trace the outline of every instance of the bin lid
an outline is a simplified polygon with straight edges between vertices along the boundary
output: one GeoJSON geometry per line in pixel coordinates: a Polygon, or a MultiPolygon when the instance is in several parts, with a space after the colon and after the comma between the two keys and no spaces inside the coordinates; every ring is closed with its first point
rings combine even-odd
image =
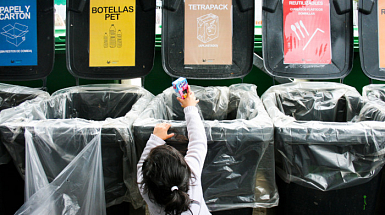
{"type": "Polygon", "coordinates": [[[263,29],[262,33],[264,66],[269,73],[273,76],[307,79],[325,79],[342,78],[349,74],[352,68],[353,62],[353,8],[352,1],[323,0],[311,1],[304,0],[290,1],[270,0],[268,1],[263,1],[263,29]]]}
{"type": "Polygon", "coordinates": [[[254,36],[254,0],[239,0],[235,1],[229,0],[163,0],[162,33],[162,57],[163,67],[167,74],[173,77],[178,77],[182,76],[191,79],[226,79],[243,77],[249,73],[253,66],[254,36]]]}
{"type": "Polygon", "coordinates": [[[153,67],[155,46],[155,10],[156,4],[155,0],[94,0],[90,1],[82,0],[67,0],[66,45],[67,67],[71,74],[77,78],[92,79],[102,79],[107,80],[137,78],[147,75],[153,67]]]}
{"type": "Polygon", "coordinates": [[[5,81],[22,81],[43,79],[49,75],[53,69],[54,59],[54,8],[54,0],[47,1],[27,0],[14,0],[12,1],[0,1],[0,80],[5,81]]]}
{"type": "Polygon", "coordinates": [[[364,73],[370,78],[378,80],[385,80],[385,30],[378,27],[385,24],[385,19],[380,17],[385,13],[385,1],[360,0],[359,5],[358,24],[359,36],[360,58],[361,66],[364,73]]]}

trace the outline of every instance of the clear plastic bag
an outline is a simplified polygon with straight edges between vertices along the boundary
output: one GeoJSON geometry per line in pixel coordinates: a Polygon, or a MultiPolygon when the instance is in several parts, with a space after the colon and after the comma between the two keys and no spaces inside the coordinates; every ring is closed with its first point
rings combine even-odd
{"type": "Polygon", "coordinates": [[[362,92],[363,97],[368,100],[372,101],[377,100],[384,101],[385,103],[385,84],[369,84],[371,85],[364,86],[362,92]]]}
{"type": "Polygon", "coordinates": [[[26,127],[25,135],[26,143],[26,161],[27,161],[25,182],[26,184],[26,203],[14,214],[21,215],[43,215],[47,214],[86,215],[92,214],[99,215],[105,215],[106,211],[101,150],[101,126],[91,126],[83,127],[89,123],[84,122],[74,125],[74,135],[67,144],[72,145],[75,149],[79,145],[80,152],[67,157],[69,162],[61,171],[60,162],[52,163],[56,158],[55,153],[51,153],[50,147],[57,147],[51,137],[57,135],[56,139],[62,137],[67,138],[66,133],[59,133],[62,127],[56,127],[57,122],[54,120],[46,124],[45,129],[40,124],[36,127],[26,127]],[[52,169],[60,172],[53,181],[49,184],[46,172],[52,169]],[[91,130],[86,127],[93,127],[91,130]]]}
{"type": "MultiPolygon", "coordinates": [[[[59,90],[52,94],[50,98],[32,104],[24,103],[16,107],[5,110],[0,113],[0,131],[2,140],[22,176],[25,171],[25,143],[24,134],[25,126],[43,127],[52,120],[56,120],[57,126],[61,126],[62,132],[67,134],[67,139],[74,135],[71,128],[81,120],[90,122],[96,121],[101,123],[102,129],[101,133],[103,165],[106,200],[107,207],[118,204],[124,201],[129,202],[136,208],[141,207],[144,202],[137,188],[136,179],[136,167],[132,168],[139,158],[133,140],[132,131],[132,124],[139,115],[148,105],[154,96],[142,87],[117,84],[97,84],[91,85],[77,86],[59,90]]],[[[61,165],[68,165],[68,158],[73,158],[80,149],[68,148],[65,138],[58,139],[54,137],[56,146],[51,149],[57,155],[61,165]]],[[[46,172],[49,182],[53,180],[58,173],[55,169],[46,172]]],[[[89,127],[95,124],[89,123],[89,127]]]]}
{"type": "MultiPolygon", "coordinates": [[[[0,83],[0,111],[13,107],[17,106],[27,101],[32,102],[36,102],[44,99],[49,98],[49,93],[38,89],[30,88],[26,87],[0,83]]],[[[8,152],[3,144],[0,141],[0,165],[8,163],[11,159],[8,152]]]]}
{"type": "Polygon", "coordinates": [[[275,128],[276,170],[278,175],[287,183],[292,182],[307,187],[324,191],[340,189],[350,187],[368,182],[380,172],[385,162],[385,144],[384,140],[385,132],[385,124],[381,122],[373,122],[377,117],[370,113],[382,111],[374,107],[369,108],[356,89],[340,83],[322,82],[301,82],[272,86],[261,97],[266,109],[273,120],[275,128]]]}

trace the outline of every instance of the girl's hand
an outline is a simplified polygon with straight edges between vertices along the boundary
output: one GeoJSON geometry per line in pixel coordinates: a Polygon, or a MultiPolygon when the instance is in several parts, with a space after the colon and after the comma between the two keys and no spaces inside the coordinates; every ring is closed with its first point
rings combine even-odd
{"type": "Polygon", "coordinates": [[[171,126],[171,124],[165,123],[161,123],[156,125],[153,131],[153,134],[157,136],[163,140],[165,140],[174,136],[174,133],[168,134],[167,132],[168,130],[171,126]]]}
{"type": "Polygon", "coordinates": [[[196,99],[194,92],[190,90],[190,86],[188,86],[188,90],[187,95],[185,99],[181,99],[180,97],[177,97],[177,99],[181,104],[182,107],[192,106],[196,106],[196,104],[200,101],[196,99]]]}

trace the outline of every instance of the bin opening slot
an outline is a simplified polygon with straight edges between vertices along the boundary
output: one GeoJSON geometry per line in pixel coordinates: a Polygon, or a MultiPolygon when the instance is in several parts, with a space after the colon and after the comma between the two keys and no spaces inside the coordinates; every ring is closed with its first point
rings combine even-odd
{"type": "MultiPolygon", "coordinates": [[[[209,98],[199,97],[197,94],[197,98],[199,98],[199,102],[197,105],[200,110],[199,111],[202,116],[204,120],[232,120],[236,119],[236,109],[231,111],[229,110],[228,105],[230,104],[226,104],[215,102],[215,99],[219,99],[217,98],[209,98]]],[[[172,110],[172,114],[168,120],[185,120],[185,116],[183,110],[179,102],[176,98],[176,96],[173,96],[171,104],[166,104],[172,110]]]]}
{"type": "Polygon", "coordinates": [[[289,94],[284,93],[277,96],[277,103],[279,108],[285,115],[294,117],[297,120],[313,121],[336,122],[347,122],[347,100],[345,96],[341,96],[336,103],[329,91],[322,91],[312,92],[292,92],[289,94]]]}
{"type": "Polygon", "coordinates": [[[89,120],[102,121],[108,118],[115,118],[122,117],[131,110],[132,107],[141,96],[137,94],[127,93],[103,92],[82,92],[80,93],[76,93],[70,94],[67,98],[65,103],[66,109],[64,118],[80,118],[89,120]]]}
{"type": "Polygon", "coordinates": [[[31,94],[23,94],[17,93],[19,94],[14,93],[4,92],[0,92],[0,111],[4,109],[5,109],[17,106],[25,101],[30,100],[31,100],[37,97],[37,95],[31,94]]]}

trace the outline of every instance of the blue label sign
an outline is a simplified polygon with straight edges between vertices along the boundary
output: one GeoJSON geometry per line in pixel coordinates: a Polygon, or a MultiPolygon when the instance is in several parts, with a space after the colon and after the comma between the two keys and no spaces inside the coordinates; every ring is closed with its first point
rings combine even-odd
{"type": "Polygon", "coordinates": [[[15,0],[11,1],[7,0],[0,0],[0,66],[37,66],[37,9],[36,0],[15,0]]]}

